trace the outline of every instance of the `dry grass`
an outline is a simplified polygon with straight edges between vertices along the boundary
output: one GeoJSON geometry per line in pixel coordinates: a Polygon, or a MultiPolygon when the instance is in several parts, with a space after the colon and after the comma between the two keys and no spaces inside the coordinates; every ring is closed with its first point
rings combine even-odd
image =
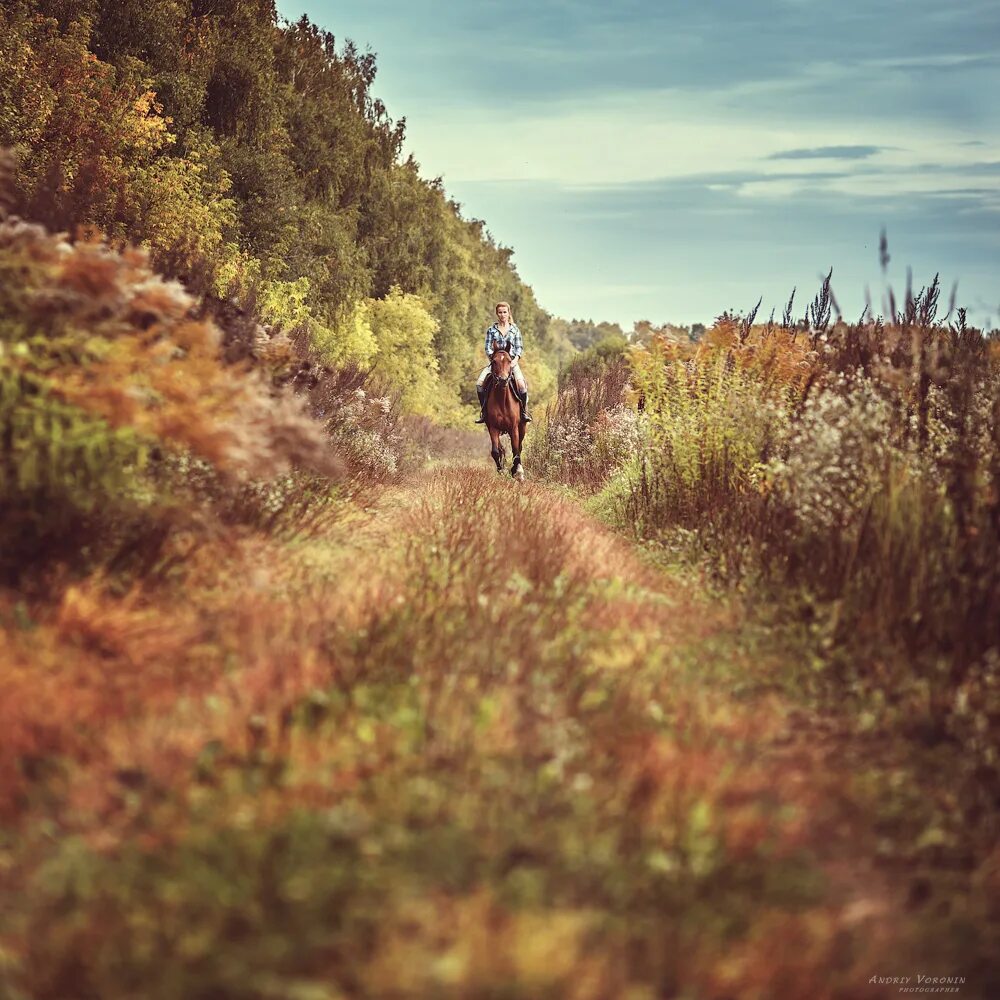
{"type": "MultiPolygon", "coordinates": [[[[66,589],[56,605],[30,609],[34,663],[63,664],[39,704],[24,695],[5,703],[6,717],[39,742],[7,750],[8,858],[0,887],[15,900],[3,930],[10,983],[34,997],[145,996],[441,995],[578,996],[880,996],[866,983],[875,964],[902,947],[899,902],[875,877],[860,885],[842,873],[871,843],[850,778],[799,745],[795,720],[774,696],[736,697],[730,692],[745,664],[729,637],[737,620],[645,564],[632,547],[552,492],[460,468],[394,488],[367,514],[356,509],[318,535],[282,543],[260,535],[228,536],[188,554],[183,585],[164,580],[156,592],[115,595],[97,579],[66,589]]],[[[29,635],[12,627],[8,604],[4,635],[27,663],[29,635]]]]}
{"type": "Polygon", "coordinates": [[[542,420],[535,424],[533,434],[529,435],[527,459],[533,472],[551,481],[563,482],[580,489],[593,491],[600,488],[627,451],[638,443],[630,437],[631,423],[618,429],[608,414],[630,415],[624,404],[633,396],[631,371],[624,358],[619,358],[595,376],[584,373],[575,376],[559,392],[556,399],[546,407],[542,420]]]}

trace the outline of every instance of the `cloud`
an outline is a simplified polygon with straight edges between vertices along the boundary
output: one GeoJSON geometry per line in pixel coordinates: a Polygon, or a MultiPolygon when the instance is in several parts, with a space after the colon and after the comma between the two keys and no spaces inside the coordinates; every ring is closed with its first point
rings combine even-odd
{"type": "Polygon", "coordinates": [[[1000,247],[1000,105],[990,95],[1000,91],[1000,4],[992,0],[885,0],[844,0],[830,8],[814,0],[723,0],[700,6],[669,0],[552,0],[376,0],[352,6],[325,0],[293,0],[334,31],[378,52],[376,91],[394,115],[407,115],[407,146],[428,176],[443,176],[446,189],[515,251],[519,269],[547,307],[562,314],[690,320],[731,305],[752,305],[760,293],[781,308],[793,283],[805,288],[833,263],[839,292],[876,278],[878,228],[887,224],[895,255],[922,271],[957,274],[974,293],[995,287],[1000,247]]]}
{"type": "MultiPolygon", "coordinates": [[[[910,264],[917,282],[925,284],[939,271],[945,285],[960,277],[964,304],[996,287],[996,262],[1000,257],[1000,229],[982,209],[995,191],[950,190],[946,183],[899,198],[880,190],[848,196],[822,187],[792,190],[779,197],[747,196],[732,184],[712,189],[700,176],[597,187],[567,187],[553,183],[517,182],[459,185],[464,200],[482,205],[488,218],[497,220],[497,235],[515,246],[519,272],[539,291],[544,306],[560,315],[586,315],[617,320],[627,326],[641,315],[658,321],[707,321],[725,308],[748,309],[763,293],[765,316],[773,305],[780,313],[794,284],[809,297],[832,265],[838,299],[848,315],[861,314],[865,284],[871,284],[877,300],[881,277],[878,261],[879,230],[886,226],[894,261],[889,278],[898,286],[910,264]]],[[[750,173],[726,179],[755,183],[750,173]]]]}
{"type": "Polygon", "coordinates": [[[861,0],[843,0],[832,7],[805,0],[718,0],[710,5],[689,5],[676,0],[556,0],[543,4],[528,0],[378,0],[359,5],[336,4],[328,0],[281,0],[280,7],[290,15],[302,5],[339,35],[373,47],[379,54],[379,87],[389,86],[381,96],[401,101],[400,114],[411,115],[414,95],[446,94],[449,103],[474,105],[481,110],[546,105],[557,99],[652,90],[699,91],[743,85],[791,84],[793,101],[796,81],[808,84],[803,99],[815,114],[868,115],[882,99],[892,108],[935,107],[945,116],[963,111],[971,74],[978,76],[973,88],[986,104],[997,72],[996,53],[1000,32],[1000,5],[976,0],[899,0],[890,7],[861,0]],[[832,66],[851,92],[810,86],[817,63],[832,66]]]}
{"type": "Polygon", "coordinates": [[[961,53],[938,53],[904,57],[889,57],[866,60],[865,64],[871,67],[907,71],[915,70],[924,71],[964,69],[976,64],[997,64],[998,58],[995,52],[987,52],[979,54],[961,53]]]}
{"type": "Polygon", "coordinates": [[[828,146],[787,150],[771,154],[768,159],[775,160],[826,159],[830,158],[852,160],[868,158],[888,148],[874,145],[847,145],[843,146],[828,146]]]}
{"type": "Polygon", "coordinates": [[[715,183],[731,184],[740,173],[758,175],[748,179],[802,180],[802,184],[829,180],[832,166],[837,177],[879,173],[896,179],[901,198],[913,185],[915,167],[956,174],[990,175],[985,161],[1000,159],[1000,133],[973,133],[963,124],[899,118],[892,125],[893,146],[883,144],[887,124],[879,118],[828,119],[816,116],[811,109],[786,108],[784,116],[766,112],[767,101],[734,98],[731,92],[680,93],[671,89],[630,94],[611,93],[583,100],[558,99],[531,109],[513,106],[488,114],[461,107],[432,108],[410,117],[408,145],[429,174],[444,176],[445,182],[530,181],[576,186],[640,183],[678,177],[712,178],[715,183]]]}

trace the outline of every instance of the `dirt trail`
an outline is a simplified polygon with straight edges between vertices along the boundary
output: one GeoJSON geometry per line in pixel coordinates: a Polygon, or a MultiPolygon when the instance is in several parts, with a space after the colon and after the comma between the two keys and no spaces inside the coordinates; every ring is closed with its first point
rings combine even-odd
{"type": "MultiPolygon", "coordinates": [[[[768,658],[752,644],[737,611],[652,567],[637,549],[557,490],[462,467],[434,471],[387,491],[366,509],[354,508],[317,536],[265,544],[248,538],[219,566],[206,553],[199,596],[212,630],[195,638],[215,666],[168,705],[109,724],[69,775],[57,806],[33,806],[43,824],[55,808],[100,870],[74,904],[82,926],[91,907],[116,958],[91,985],[95,996],[126,996],[118,965],[140,978],[159,960],[135,929],[152,919],[163,939],[204,956],[196,979],[171,979],[195,995],[225,995],[224,977],[276,976],[272,953],[291,971],[267,996],[398,996],[854,998],[895,994],[870,977],[895,974],[906,955],[906,914],[873,865],[875,835],[849,766],[836,760],[837,739],[815,739],[822,724],[767,690],[768,658]],[[220,900],[190,873],[196,864],[234,866],[241,889],[234,909],[250,937],[228,939],[209,955],[199,942],[217,942],[220,900]],[[273,953],[240,942],[276,940],[273,953]]],[[[53,995],[81,960],[72,935],[49,948],[26,935],[23,944],[38,969],[37,996],[53,995]]],[[[28,837],[22,854],[8,854],[8,872],[60,853],[60,844],[28,837]]],[[[28,905],[28,929],[52,916],[42,891],[28,905]]]]}
{"type": "MultiPolygon", "coordinates": [[[[750,941],[726,943],[727,963],[720,966],[717,945],[695,950],[687,972],[709,989],[770,996],[883,995],[860,973],[899,950],[900,899],[874,865],[875,838],[857,794],[835,725],[775,696],[767,672],[776,666],[743,645],[742,621],[734,608],[651,566],[634,545],[584,511],[577,500],[541,484],[519,485],[471,466],[439,469],[385,493],[357,522],[341,528],[328,569],[337,580],[347,631],[371,625],[373,608],[402,608],[390,617],[424,688],[421,711],[434,720],[423,735],[424,760],[469,761],[499,753],[513,785],[528,773],[590,791],[593,807],[645,864],[647,878],[689,883],[685,893],[707,893],[708,924],[748,921],[750,941]],[[460,675],[491,691],[495,713],[488,726],[467,725],[477,700],[448,690],[460,675]],[[550,734],[576,726],[573,749],[562,748],[550,734]],[[513,666],[502,679],[483,683],[505,657],[513,666]],[[719,885],[747,878],[748,886],[719,885]]],[[[367,664],[381,666],[399,652],[392,644],[362,657],[367,664]]],[[[506,840],[505,820],[497,816],[493,835],[506,840]]],[[[330,554],[328,537],[318,550],[330,554]]]]}

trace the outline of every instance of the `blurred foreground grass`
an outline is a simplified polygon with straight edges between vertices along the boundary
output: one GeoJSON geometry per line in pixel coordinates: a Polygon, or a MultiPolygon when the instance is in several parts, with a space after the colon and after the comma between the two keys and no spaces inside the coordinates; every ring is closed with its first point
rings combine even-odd
{"type": "Polygon", "coordinates": [[[389,491],[368,510],[346,504],[325,532],[279,540],[246,532],[205,541],[154,589],[118,593],[99,577],[76,583],[38,605],[3,598],[3,650],[13,667],[0,709],[3,822],[0,844],[0,993],[11,998],[269,998],[323,1000],[344,997],[876,997],[896,992],[872,976],[966,975],[961,996],[989,995],[1000,865],[962,866],[939,763],[920,786],[920,763],[874,737],[867,745],[792,698],[783,676],[809,668],[733,609],[666,575],[559,492],[464,468],[440,471],[389,491]]]}

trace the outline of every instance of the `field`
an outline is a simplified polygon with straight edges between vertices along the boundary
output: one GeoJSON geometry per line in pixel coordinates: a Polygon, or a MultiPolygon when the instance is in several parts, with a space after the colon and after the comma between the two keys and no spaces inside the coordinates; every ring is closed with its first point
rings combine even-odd
{"type": "Polygon", "coordinates": [[[521,1000],[855,1000],[934,992],[992,1000],[1000,986],[1000,331],[977,328],[935,277],[849,323],[839,314],[829,275],[800,317],[791,296],[780,320],[725,311],[706,327],[566,320],[546,313],[495,238],[403,153],[404,127],[372,93],[376,58],[308,21],[285,22],[271,0],[15,1],[0,8],[0,1000],[343,1000],[362,997],[521,1000]],[[485,433],[471,429],[483,331],[504,299],[522,328],[534,416],[525,451],[526,483],[494,474],[485,433]]]}
{"type": "Polygon", "coordinates": [[[929,767],[875,731],[859,738],[847,720],[788,696],[799,665],[731,601],[711,599],[589,516],[562,490],[508,482],[472,466],[419,475],[364,506],[344,501],[307,536],[232,531],[201,544],[157,581],[119,594],[100,577],[74,582],[54,601],[4,602],[7,678],[4,701],[4,976],[11,997],[666,996],[884,996],[895,989],[868,982],[879,975],[966,975],[965,995],[987,995],[988,919],[995,920],[996,862],[970,874],[951,870],[947,760],[929,767]]]}

